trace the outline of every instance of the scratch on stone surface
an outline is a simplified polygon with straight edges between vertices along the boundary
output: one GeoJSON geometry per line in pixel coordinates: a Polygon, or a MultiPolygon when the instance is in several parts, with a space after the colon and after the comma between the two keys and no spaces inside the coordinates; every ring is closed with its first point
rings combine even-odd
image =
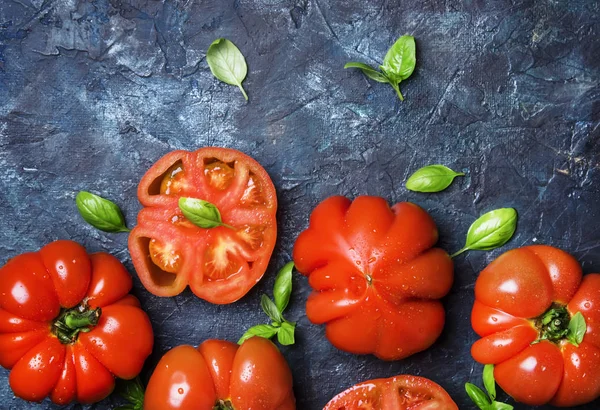
{"type": "Polygon", "coordinates": [[[339,39],[337,35],[326,18],[324,14],[318,1],[319,0],[313,0],[316,6],[316,8],[321,16],[327,27],[330,32],[335,39],[339,41],[339,39]]]}
{"type": "Polygon", "coordinates": [[[428,115],[429,119],[426,125],[431,125],[436,114],[440,106],[445,100],[446,94],[447,96],[448,91],[453,84],[458,75],[458,74],[461,69],[457,68],[452,75],[449,80],[440,97],[435,105],[428,115]]]}

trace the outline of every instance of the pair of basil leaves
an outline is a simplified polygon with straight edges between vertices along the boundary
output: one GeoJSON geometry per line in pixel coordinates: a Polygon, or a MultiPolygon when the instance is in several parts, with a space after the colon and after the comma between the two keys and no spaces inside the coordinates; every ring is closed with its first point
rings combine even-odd
{"type": "Polygon", "coordinates": [[[513,410],[513,406],[508,404],[496,401],[496,385],[494,375],[494,365],[489,364],[484,366],[483,375],[483,383],[486,390],[487,394],[479,387],[471,383],[465,383],[465,389],[470,398],[477,406],[480,410],[513,410]]]}
{"type": "Polygon", "coordinates": [[[407,35],[403,35],[397,40],[387,52],[382,65],[379,66],[380,71],[366,64],[358,62],[350,62],[345,64],[344,68],[358,68],[368,77],[380,83],[388,83],[396,92],[399,99],[403,102],[404,98],[399,87],[400,83],[408,78],[413,74],[416,63],[416,49],[414,37],[407,35]]]}
{"type": "MultiPolygon", "coordinates": [[[[517,218],[517,213],[515,209],[511,208],[501,208],[489,212],[479,217],[470,227],[467,234],[467,238],[464,247],[452,255],[453,258],[468,250],[491,250],[501,246],[510,240],[516,230],[517,218]]],[[[457,176],[464,176],[465,174],[461,172],[456,172],[443,165],[437,164],[423,167],[418,170],[410,176],[406,183],[406,188],[412,191],[429,193],[442,191],[448,187],[457,176]]]]}

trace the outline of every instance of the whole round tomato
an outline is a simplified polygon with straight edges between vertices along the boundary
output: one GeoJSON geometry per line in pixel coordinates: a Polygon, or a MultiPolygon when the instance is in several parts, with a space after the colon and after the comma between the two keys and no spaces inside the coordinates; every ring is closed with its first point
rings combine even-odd
{"type": "Polygon", "coordinates": [[[147,290],[158,296],[174,296],[183,291],[187,285],[199,297],[213,303],[222,304],[234,302],[246,294],[263,277],[275,244],[277,231],[276,219],[277,201],[274,187],[267,173],[255,160],[236,150],[221,148],[203,148],[194,152],[174,151],[159,159],[143,177],[138,187],[138,198],[145,207],[138,215],[138,224],[132,231],[129,238],[129,248],[136,271],[147,290]],[[178,205],[180,197],[201,199],[209,202],[217,207],[225,225],[207,229],[198,227],[185,218],[178,205]]]}
{"type": "Polygon", "coordinates": [[[76,400],[82,403],[93,403],[101,400],[111,393],[115,384],[115,378],[132,379],[139,373],[153,346],[153,334],[150,322],[136,298],[128,294],[132,286],[132,279],[121,263],[111,255],[104,253],[87,254],[83,246],[71,241],[62,240],[50,243],[37,252],[21,254],[8,261],[0,270],[0,365],[11,370],[8,382],[17,397],[32,401],[40,401],[48,395],[54,403],[63,404],[76,400]]]}
{"type": "Polygon", "coordinates": [[[392,378],[371,380],[357,384],[334,397],[322,410],[418,410],[423,409],[458,410],[457,405],[442,387],[430,380],[422,377],[407,375],[399,375],[392,378]]]}
{"type": "Polygon", "coordinates": [[[309,297],[306,306],[307,317],[314,323],[326,325],[326,335],[330,342],[339,349],[358,354],[372,353],[384,360],[400,359],[430,347],[441,333],[445,319],[444,309],[439,300],[449,292],[453,279],[453,264],[446,252],[438,248],[432,248],[439,237],[434,221],[423,209],[409,202],[398,203],[391,208],[383,198],[363,196],[352,201],[338,195],[325,200],[313,210],[308,229],[301,233],[294,246],[293,257],[297,270],[308,276],[313,292],[309,297]]]}
{"type": "Polygon", "coordinates": [[[271,341],[258,337],[253,337],[244,342],[241,346],[223,340],[206,340],[197,349],[187,345],[175,347],[163,356],[153,373],[148,384],[144,400],[143,410],[295,410],[295,400],[292,388],[292,375],[284,358],[271,341]]]}
{"type": "Polygon", "coordinates": [[[600,397],[600,274],[589,274],[582,278],[582,269],[574,258],[562,250],[548,246],[539,245],[523,247],[506,252],[485,268],[477,279],[475,287],[475,301],[471,318],[473,329],[481,338],[473,344],[471,351],[474,359],[482,364],[495,364],[494,375],[499,385],[517,401],[533,406],[548,403],[557,406],[571,407],[586,403],[600,397]]]}

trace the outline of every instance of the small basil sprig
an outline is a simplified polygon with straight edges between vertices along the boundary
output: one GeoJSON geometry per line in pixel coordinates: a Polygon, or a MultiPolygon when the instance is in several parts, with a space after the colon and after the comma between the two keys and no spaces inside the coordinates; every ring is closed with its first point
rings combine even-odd
{"type": "Polygon", "coordinates": [[[487,391],[487,395],[481,388],[471,383],[465,383],[465,389],[470,398],[477,406],[480,410],[512,410],[514,406],[504,403],[495,401],[496,399],[496,385],[493,372],[494,372],[494,365],[489,364],[484,366],[483,379],[484,386],[487,391]]]}
{"type": "Polygon", "coordinates": [[[295,343],[294,333],[296,324],[288,321],[283,316],[283,312],[288,305],[292,289],[292,273],[294,266],[294,262],[288,262],[278,273],[273,290],[275,302],[266,295],[262,295],[261,302],[262,309],[271,320],[271,324],[262,324],[251,327],[245,332],[239,340],[237,344],[241,344],[246,340],[254,336],[262,337],[269,339],[277,335],[278,341],[281,345],[291,345],[295,343]]]}
{"type": "Polygon", "coordinates": [[[228,84],[237,86],[241,91],[245,99],[248,100],[248,97],[242,85],[247,73],[247,65],[244,56],[236,46],[230,40],[223,38],[219,38],[212,43],[207,51],[206,58],[212,74],[218,79],[228,84]]]}
{"type": "Polygon", "coordinates": [[[410,176],[406,183],[406,188],[412,191],[421,192],[438,192],[447,188],[453,181],[455,177],[466,175],[463,173],[456,172],[443,165],[437,164],[423,167],[419,169],[410,176]]]}
{"type": "Polygon", "coordinates": [[[577,312],[571,319],[568,326],[567,340],[574,345],[578,347],[583,340],[587,329],[587,325],[584,317],[581,312],[577,312]]]}
{"type": "Polygon", "coordinates": [[[116,389],[119,395],[129,403],[125,405],[120,406],[114,409],[116,410],[143,410],[144,394],[144,388],[139,377],[139,376],[132,380],[118,380],[117,389],[116,389]]]}
{"type": "Polygon", "coordinates": [[[178,202],[179,207],[185,217],[195,225],[201,228],[209,229],[222,226],[232,229],[235,229],[233,227],[222,222],[221,214],[215,205],[205,200],[195,198],[181,197],[178,202]]]}
{"type": "Polygon", "coordinates": [[[452,258],[468,250],[491,250],[500,247],[509,241],[513,235],[516,229],[517,219],[517,213],[515,209],[511,208],[501,208],[489,212],[478,218],[470,227],[467,234],[467,238],[464,247],[452,255],[452,258]]]}
{"type": "Polygon", "coordinates": [[[80,191],[76,197],[76,205],[80,214],[87,223],[100,230],[107,232],[131,232],[126,226],[124,218],[120,209],[115,203],[92,193],[85,191],[80,191]]]}
{"type": "Polygon", "coordinates": [[[358,62],[350,62],[345,64],[344,68],[356,68],[361,69],[366,76],[376,81],[383,83],[389,83],[396,92],[402,102],[404,98],[399,88],[399,84],[411,76],[414,71],[416,63],[416,47],[414,37],[407,35],[400,37],[388,51],[380,68],[381,72],[373,68],[366,64],[358,62]]]}

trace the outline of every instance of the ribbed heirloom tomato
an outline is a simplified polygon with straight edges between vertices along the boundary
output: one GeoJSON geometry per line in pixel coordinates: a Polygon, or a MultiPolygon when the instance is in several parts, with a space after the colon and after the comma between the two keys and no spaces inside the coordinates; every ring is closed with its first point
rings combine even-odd
{"type": "Polygon", "coordinates": [[[444,308],[439,300],[449,292],[453,279],[453,264],[446,252],[438,248],[432,248],[439,237],[434,221],[423,209],[409,202],[399,203],[390,208],[384,198],[363,196],[352,201],[338,195],[325,200],[313,210],[308,229],[301,233],[294,246],[293,257],[297,270],[308,276],[313,292],[309,297],[306,306],[307,317],[314,323],[326,325],[326,334],[331,343],[339,349],[358,354],[372,353],[385,360],[400,359],[430,347],[441,333],[445,321],[444,308]]]}
{"type": "Polygon", "coordinates": [[[548,246],[539,245],[525,247],[509,251],[500,256],[481,272],[475,284],[475,301],[471,317],[473,329],[481,337],[472,347],[472,356],[480,363],[495,365],[494,374],[499,385],[517,401],[533,406],[548,403],[557,406],[571,407],[589,402],[600,396],[600,274],[590,274],[583,277],[581,268],[575,259],[564,251],[548,246]],[[582,341],[573,343],[569,339],[571,320],[579,311],[586,322],[581,324],[582,341]]]}
{"type": "Polygon", "coordinates": [[[128,294],[132,286],[132,279],[121,263],[111,255],[104,253],[87,254],[83,247],[72,241],[61,240],[50,243],[37,252],[21,254],[8,261],[0,270],[0,365],[11,370],[9,382],[16,396],[31,401],[40,401],[49,395],[54,403],[63,404],[76,400],[82,403],[93,403],[101,400],[111,393],[115,384],[115,378],[132,379],[139,373],[153,346],[153,334],[150,322],[136,298],[128,294]]]}
{"type": "Polygon", "coordinates": [[[174,151],[159,159],[143,177],[138,188],[138,198],[145,207],[138,215],[138,224],[130,233],[129,248],[136,271],[147,290],[158,296],[174,296],[183,291],[187,285],[199,297],[213,303],[223,304],[234,302],[246,294],[263,276],[275,244],[277,231],[276,220],[277,201],[274,187],[267,173],[255,160],[236,150],[221,148],[203,148],[194,152],[174,151]],[[179,208],[178,202],[181,197],[201,199],[210,202],[219,209],[224,225],[208,229],[201,228],[188,221],[179,208]]]}
{"type": "Polygon", "coordinates": [[[286,361],[271,341],[258,337],[253,337],[244,342],[241,346],[223,340],[206,340],[197,349],[187,345],[175,347],[162,357],[150,379],[144,399],[144,410],[295,410],[295,400],[292,388],[292,376],[286,361]]]}
{"type": "Polygon", "coordinates": [[[448,394],[442,387],[430,380],[422,377],[407,375],[401,375],[390,378],[371,380],[357,384],[334,397],[322,410],[452,410],[458,410],[457,406],[448,394]]]}

